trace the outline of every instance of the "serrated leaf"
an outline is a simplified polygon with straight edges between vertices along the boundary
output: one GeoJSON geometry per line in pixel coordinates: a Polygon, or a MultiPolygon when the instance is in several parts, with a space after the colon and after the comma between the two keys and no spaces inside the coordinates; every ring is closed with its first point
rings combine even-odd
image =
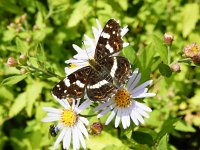
{"type": "Polygon", "coordinates": [[[1,85],[4,85],[15,84],[26,78],[28,74],[23,74],[21,75],[17,75],[9,77],[5,79],[1,82],[1,85]]]}
{"type": "Polygon", "coordinates": [[[195,27],[197,22],[198,22],[199,16],[199,5],[196,3],[189,3],[191,4],[186,4],[183,9],[183,32],[182,30],[183,37],[187,37],[190,33],[195,27]]]}
{"type": "Polygon", "coordinates": [[[26,101],[27,99],[26,111],[29,117],[32,115],[32,111],[33,105],[35,101],[40,95],[43,87],[43,83],[38,81],[37,81],[32,84],[27,86],[26,93],[26,101]]]}
{"type": "Polygon", "coordinates": [[[181,121],[180,121],[176,123],[175,129],[179,131],[188,132],[196,132],[195,128],[191,127],[193,126],[185,122],[181,121]]]}
{"type": "Polygon", "coordinates": [[[150,146],[153,145],[154,142],[152,136],[149,134],[144,132],[136,131],[132,133],[132,137],[137,143],[142,144],[146,144],[150,146]]]}
{"type": "Polygon", "coordinates": [[[26,41],[22,41],[20,38],[16,38],[16,43],[18,52],[23,53],[21,54],[26,54],[28,49],[28,47],[26,43],[24,42],[26,41]]]}
{"type": "Polygon", "coordinates": [[[26,93],[25,92],[20,94],[19,94],[16,99],[15,99],[13,104],[9,110],[9,117],[11,118],[19,113],[26,105],[26,93]]]}
{"type": "Polygon", "coordinates": [[[167,56],[167,50],[163,43],[163,40],[158,37],[155,35],[153,35],[152,40],[153,38],[152,44],[154,51],[156,51],[159,55],[160,56],[162,61],[167,64],[167,58],[168,54],[167,56]]]}
{"type": "Polygon", "coordinates": [[[169,66],[163,63],[160,63],[158,67],[159,67],[159,70],[162,75],[166,77],[170,77],[172,73],[172,72],[169,66]]]}
{"type": "Polygon", "coordinates": [[[158,134],[155,140],[155,141],[159,142],[163,137],[164,136],[168,133],[169,133],[174,130],[175,126],[175,123],[180,119],[174,118],[168,118],[163,124],[161,130],[158,134]]]}

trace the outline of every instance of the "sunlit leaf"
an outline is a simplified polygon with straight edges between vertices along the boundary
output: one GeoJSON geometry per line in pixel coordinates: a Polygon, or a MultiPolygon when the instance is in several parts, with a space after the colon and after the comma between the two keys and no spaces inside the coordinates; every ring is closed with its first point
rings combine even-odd
{"type": "Polygon", "coordinates": [[[172,73],[172,72],[169,66],[163,63],[160,63],[159,66],[159,70],[162,75],[166,77],[170,77],[172,73]]]}
{"type": "Polygon", "coordinates": [[[15,84],[26,78],[28,75],[29,74],[23,74],[21,75],[17,75],[9,77],[5,79],[1,82],[1,85],[4,85],[15,84]]]}

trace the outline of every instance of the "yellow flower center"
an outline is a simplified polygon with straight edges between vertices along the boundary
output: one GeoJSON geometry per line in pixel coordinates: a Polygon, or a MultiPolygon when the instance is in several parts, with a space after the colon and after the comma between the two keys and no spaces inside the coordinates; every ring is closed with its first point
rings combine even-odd
{"type": "Polygon", "coordinates": [[[130,95],[128,91],[124,89],[123,90],[119,89],[116,94],[115,97],[115,102],[118,107],[126,107],[130,106],[131,102],[131,99],[130,95]]]}
{"type": "Polygon", "coordinates": [[[63,112],[62,117],[62,121],[66,126],[70,127],[74,125],[76,123],[77,119],[77,115],[74,111],[69,109],[65,109],[63,112]]]}
{"type": "Polygon", "coordinates": [[[78,66],[75,64],[70,64],[69,68],[74,68],[78,66]]]}

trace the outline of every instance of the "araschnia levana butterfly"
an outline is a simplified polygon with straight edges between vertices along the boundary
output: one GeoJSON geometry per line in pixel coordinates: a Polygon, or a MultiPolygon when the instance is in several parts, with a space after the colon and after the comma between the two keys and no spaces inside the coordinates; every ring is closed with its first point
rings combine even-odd
{"type": "Polygon", "coordinates": [[[52,90],[52,94],[59,99],[65,99],[69,97],[77,98],[81,98],[86,91],[88,98],[94,101],[98,101],[103,100],[109,97],[111,93],[115,90],[117,85],[119,85],[125,81],[130,74],[131,69],[129,61],[125,57],[119,56],[113,56],[122,50],[123,46],[123,41],[121,35],[121,28],[117,22],[113,19],[110,19],[106,24],[101,34],[97,43],[95,51],[94,58],[89,60],[89,65],[78,70],[68,75],[65,79],[60,81],[52,90]]]}

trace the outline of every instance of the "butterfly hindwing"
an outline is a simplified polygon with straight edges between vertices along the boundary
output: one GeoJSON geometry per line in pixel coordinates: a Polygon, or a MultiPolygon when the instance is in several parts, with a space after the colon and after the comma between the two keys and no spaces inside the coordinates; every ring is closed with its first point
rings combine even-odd
{"type": "Polygon", "coordinates": [[[92,70],[88,79],[88,83],[86,89],[87,94],[88,98],[94,101],[99,101],[104,100],[109,97],[112,92],[113,94],[113,92],[116,88],[112,83],[112,78],[108,77],[103,78],[103,77],[99,75],[96,71],[92,70]]]}
{"type": "Polygon", "coordinates": [[[69,75],[64,79],[62,80],[53,88],[52,93],[55,96],[59,99],[66,99],[67,97],[80,98],[83,96],[85,88],[86,83],[87,85],[87,81],[88,75],[89,75],[91,71],[91,67],[89,66],[82,68],[69,75]]]}

